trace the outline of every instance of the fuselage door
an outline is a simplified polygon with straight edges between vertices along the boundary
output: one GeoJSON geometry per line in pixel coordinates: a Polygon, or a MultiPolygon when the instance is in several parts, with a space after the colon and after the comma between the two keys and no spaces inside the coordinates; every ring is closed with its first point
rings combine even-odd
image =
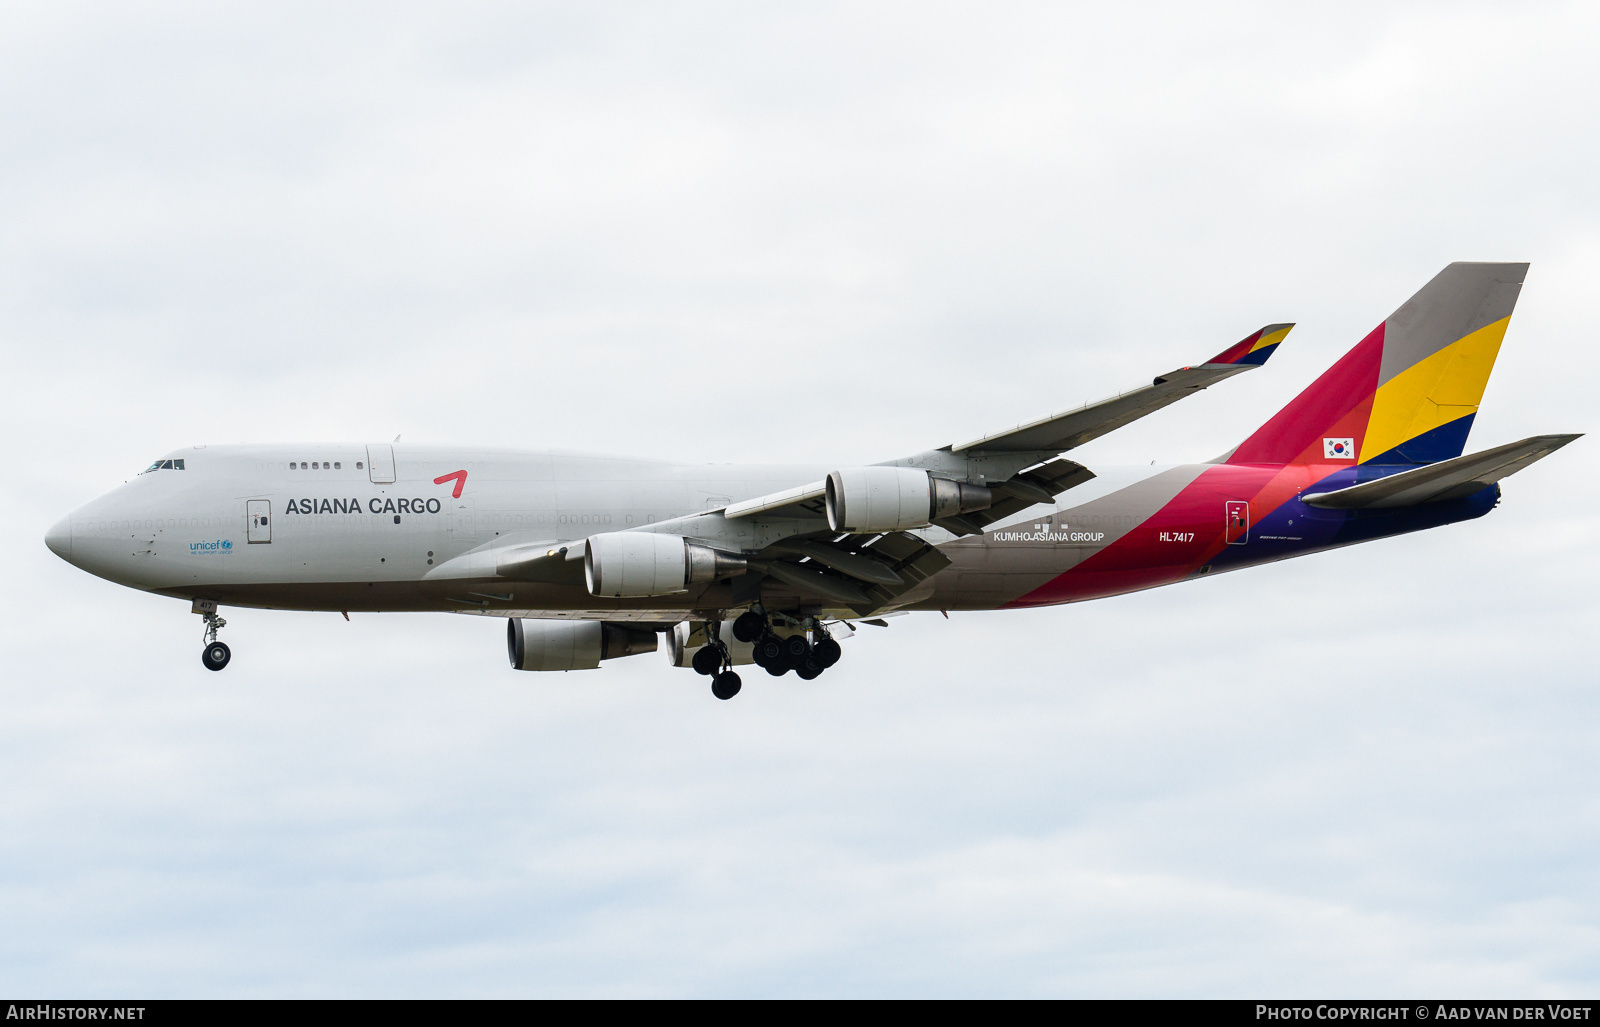
{"type": "Polygon", "coordinates": [[[395,482],[396,478],[393,450],[391,444],[369,444],[367,448],[369,474],[371,482],[382,484],[395,482]]]}
{"type": "Polygon", "coordinates": [[[247,533],[248,543],[271,543],[271,525],[270,500],[248,500],[246,505],[248,526],[247,533]]]}
{"type": "Polygon", "coordinates": [[[448,513],[446,520],[448,536],[456,543],[476,543],[477,533],[472,498],[446,499],[448,513]]]}
{"type": "Polygon", "coordinates": [[[1247,501],[1226,501],[1225,506],[1225,543],[1235,545],[1247,543],[1249,534],[1249,505],[1247,501]]]}

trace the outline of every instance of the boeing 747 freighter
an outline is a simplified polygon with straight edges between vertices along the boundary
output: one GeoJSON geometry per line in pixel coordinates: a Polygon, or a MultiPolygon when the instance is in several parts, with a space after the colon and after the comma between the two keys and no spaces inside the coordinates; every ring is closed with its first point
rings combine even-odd
{"type": "Polygon", "coordinates": [[[1140,590],[1482,516],[1501,500],[1499,481],[1580,436],[1544,435],[1461,455],[1528,268],[1522,263],[1452,263],[1244,442],[1214,461],[1170,467],[1090,468],[1065,455],[1085,443],[1223,380],[1263,365],[1293,326],[1270,324],[1212,357],[1105,400],[901,458],[856,466],[721,466],[536,451],[368,443],[198,446],[165,454],[129,482],[65,516],[45,537],[50,550],[81,569],[120,584],[188,601],[205,622],[203,664],[214,671],[229,664],[221,607],[330,611],[444,611],[505,618],[510,664],[519,671],[573,671],[666,647],[671,664],[707,675],[714,695],[725,700],[741,691],[740,664],[811,680],[835,664],[854,625],[906,612],[1008,609],[1070,603],[1140,590]]]}

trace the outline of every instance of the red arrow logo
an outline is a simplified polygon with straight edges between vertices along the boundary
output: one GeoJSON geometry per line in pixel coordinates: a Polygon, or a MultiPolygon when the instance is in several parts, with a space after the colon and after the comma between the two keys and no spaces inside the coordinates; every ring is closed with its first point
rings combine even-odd
{"type": "Polygon", "coordinates": [[[439,485],[454,480],[455,484],[452,494],[452,498],[460,498],[468,473],[465,469],[434,478],[434,484],[439,485]]]}

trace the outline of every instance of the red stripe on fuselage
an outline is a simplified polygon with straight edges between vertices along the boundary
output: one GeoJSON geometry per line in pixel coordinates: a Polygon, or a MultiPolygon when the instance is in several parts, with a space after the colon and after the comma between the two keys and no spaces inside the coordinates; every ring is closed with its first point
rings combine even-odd
{"type": "Polygon", "coordinates": [[[1099,598],[1176,582],[1191,575],[1225,548],[1226,503],[1243,499],[1249,503],[1252,525],[1338,467],[1323,464],[1276,467],[1218,465],[1209,468],[1154,514],[1119,539],[1046,584],[1004,605],[1008,608],[1050,605],[1099,598]]]}

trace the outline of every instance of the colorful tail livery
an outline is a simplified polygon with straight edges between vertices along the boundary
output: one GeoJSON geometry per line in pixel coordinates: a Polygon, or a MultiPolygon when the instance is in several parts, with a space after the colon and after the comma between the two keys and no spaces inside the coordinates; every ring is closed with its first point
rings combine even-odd
{"type": "Polygon", "coordinates": [[[1348,461],[1356,464],[1411,465],[1431,463],[1461,455],[1529,265],[1525,263],[1459,263],[1450,264],[1287,406],[1238,447],[1227,462],[1234,464],[1305,464],[1348,461]]]}
{"type": "MultiPolygon", "coordinates": [[[[1461,455],[1529,265],[1521,263],[1452,263],[1219,463],[1173,466],[1112,492],[1063,509],[1054,535],[1040,523],[1030,536],[1092,541],[1066,573],[1036,577],[1037,585],[1007,605],[1041,605],[1095,598],[1483,516],[1499,503],[1499,482],[1580,437],[1572,434],[1542,435],[1465,456],[1461,455]]],[[[1249,360],[1269,351],[1288,326],[1276,324],[1221,353],[1212,363],[1249,360]]]]}

